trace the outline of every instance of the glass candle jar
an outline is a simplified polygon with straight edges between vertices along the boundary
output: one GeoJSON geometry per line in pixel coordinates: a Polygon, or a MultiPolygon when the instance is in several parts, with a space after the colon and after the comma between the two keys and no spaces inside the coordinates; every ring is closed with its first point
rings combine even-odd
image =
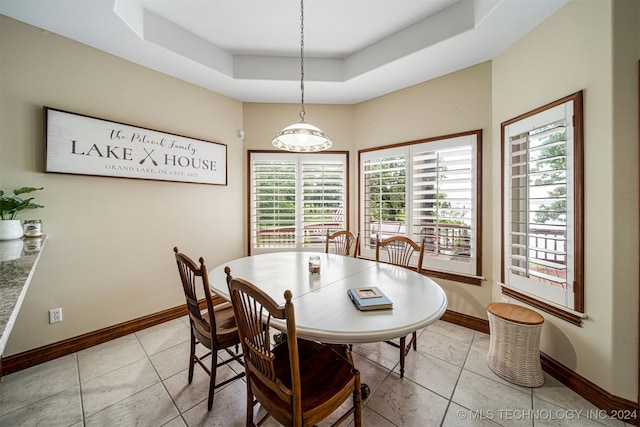
{"type": "Polygon", "coordinates": [[[309,259],[309,273],[312,274],[320,274],[320,257],[318,256],[310,256],[309,259]]]}
{"type": "Polygon", "coordinates": [[[40,252],[42,243],[42,238],[35,237],[31,237],[33,238],[25,239],[24,244],[24,254],[28,255],[33,254],[40,252]]]}
{"type": "Polygon", "coordinates": [[[24,235],[26,237],[38,237],[42,236],[42,222],[39,218],[34,220],[25,220],[23,225],[24,235]]]}

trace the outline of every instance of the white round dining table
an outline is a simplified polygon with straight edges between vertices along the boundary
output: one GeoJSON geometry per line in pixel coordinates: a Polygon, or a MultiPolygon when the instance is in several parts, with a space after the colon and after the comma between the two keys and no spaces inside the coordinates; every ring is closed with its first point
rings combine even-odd
{"type": "MultiPolygon", "coordinates": [[[[224,267],[229,267],[234,278],[241,278],[259,287],[277,302],[284,305],[284,290],[292,291],[295,312],[297,333],[300,338],[334,344],[347,344],[377,342],[405,336],[438,320],[444,313],[447,307],[447,298],[441,287],[430,278],[411,270],[385,263],[339,255],[314,252],[280,252],[249,256],[228,261],[210,270],[209,275],[211,290],[226,300],[230,300],[224,267]],[[348,289],[374,286],[381,290],[393,303],[393,309],[358,311],[347,294],[348,289]],[[311,255],[320,256],[320,274],[310,274],[307,261],[311,255]]],[[[273,326],[284,331],[285,327],[272,319],[273,326]]]]}

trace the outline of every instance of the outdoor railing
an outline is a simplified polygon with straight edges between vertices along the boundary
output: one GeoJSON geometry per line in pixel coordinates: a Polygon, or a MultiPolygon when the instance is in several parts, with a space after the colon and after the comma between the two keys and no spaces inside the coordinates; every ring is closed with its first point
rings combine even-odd
{"type": "Polygon", "coordinates": [[[533,260],[541,260],[566,265],[566,230],[538,228],[529,230],[529,258],[533,260]]]}
{"type": "MultiPolygon", "coordinates": [[[[296,230],[296,226],[283,226],[266,229],[261,229],[256,231],[256,247],[268,247],[291,246],[295,246],[296,230]]],[[[341,229],[343,226],[341,222],[324,222],[322,223],[308,223],[304,225],[303,234],[303,244],[306,246],[321,246],[325,240],[327,230],[333,231],[341,229]]]]}

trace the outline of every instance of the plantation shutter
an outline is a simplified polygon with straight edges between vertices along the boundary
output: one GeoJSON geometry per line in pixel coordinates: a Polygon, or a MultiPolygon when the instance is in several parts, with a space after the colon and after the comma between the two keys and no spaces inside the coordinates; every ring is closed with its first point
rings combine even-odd
{"type": "Polygon", "coordinates": [[[284,159],[272,156],[266,156],[261,159],[253,159],[251,163],[252,189],[251,205],[252,221],[251,225],[252,237],[251,241],[254,248],[295,248],[296,242],[295,238],[296,216],[296,176],[297,166],[294,159],[284,159]]]}
{"type": "Polygon", "coordinates": [[[419,243],[425,238],[425,253],[422,268],[434,271],[459,275],[474,276],[479,273],[477,252],[478,168],[479,132],[469,133],[375,150],[368,150],[360,153],[361,229],[361,256],[375,258],[375,245],[378,235],[381,240],[394,235],[404,235],[419,243]]]}
{"type": "Polygon", "coordinates": [[[425,237],[425,254],[433,256],[427,260],[431,267],[453,269],[462,273],[472,273],[471,267],[474,263],[476,250],[473,235],[476,221],[474,197],[475,193],[474,176],[474,147],[467,138],[459,138],[442,143],[417,145],[412,149],[413,177],[413,233],[420,240],[425,237]],[[461,263],[453,268],[452,263],[461,263]],[[442,257],[446,262],[439,262],[442,257]]]}
{"type": "Polygon", "coordinates": [[[364,242],[361,248],[363,255],[375,256],[375,242],[378,235],[381,239],[393,235],[406,235],[406,208],[407,204],[406,171],[407,156],[405,148],[375,151],[364,153],[361,162],[362,186],[362,196],[363,216],[361,234],[364,242]]]}
{"type": "Polygon", "coordinates": [[[343,155],[339,158],[332,158],[324,156],[302,156],[301,161],[302,185],[302,227],[304,231],[302,248],[319,247],[324,248],[324,241],[328,230],[332,232],[346,228],[345,208],[346,204],[345,192],[346,186],[346,165],[343,155]]]}
{"type": "Polygon", "coordinates": [[[251,253],[259,253],[292,250],[324,250],[324,241],[327,230],[346,229],[346,207],[347,155],[341,154],[250,153],[250,215],[251,253]]]}
{"type": "Polygon", "coordinates": [[[506,246],[505,278],[508,284],[556,303],[572,308],[573,302],[571,285],[573,272],[566,261],[572,258],[573,208],[566,200],[573,198],[573,188],[568,183],[567,177],[573,167],[570,141],[572,137],[571,119],[572,111],[569,105],[559,105],[536,117],[536,121],[523,120],[524,125],[506,127],[505,143],[509,145],[505,151],[508,175],[505,208],[506,246]]]}

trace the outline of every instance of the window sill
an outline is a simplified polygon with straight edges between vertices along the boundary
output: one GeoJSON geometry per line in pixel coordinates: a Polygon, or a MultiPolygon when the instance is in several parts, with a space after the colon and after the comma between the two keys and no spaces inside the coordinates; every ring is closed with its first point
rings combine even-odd
{"type": "MultiPolygon", "coordinates": [[[[469,284],[477,286],[481,286],[481,282],[484,280],[484,277],[459,274],[447,272],[425,269],[424,268],[421,270],[421,274],[426,276],[448,280],[461,283],[469,284]]],[[[357,256],[360,258],[375,261],[375,259],[370,257],[362,256],[357,256]]],[[[410,268],[415,271],[416,270],[415,266],[410,268]]]]}
{"type": "Polygon", "coordinates": [[[444,279],[477,286],[481,286],[481,282],[485,278],[477,276],[469,276],[458,274],[439,271],[424,269],[422,269],[421,274],[432,277],[444,279]]]}
{"type": "Polygon", "coordinates": [[[577,326],[582,326],[582,321],[588,317],[586,314],[573,311],[569,309],[565,308],[542,301],[528,294],[513,289],[503,284],[501,288],[503,295],[510,297],[527,304],[577,326]]]}

